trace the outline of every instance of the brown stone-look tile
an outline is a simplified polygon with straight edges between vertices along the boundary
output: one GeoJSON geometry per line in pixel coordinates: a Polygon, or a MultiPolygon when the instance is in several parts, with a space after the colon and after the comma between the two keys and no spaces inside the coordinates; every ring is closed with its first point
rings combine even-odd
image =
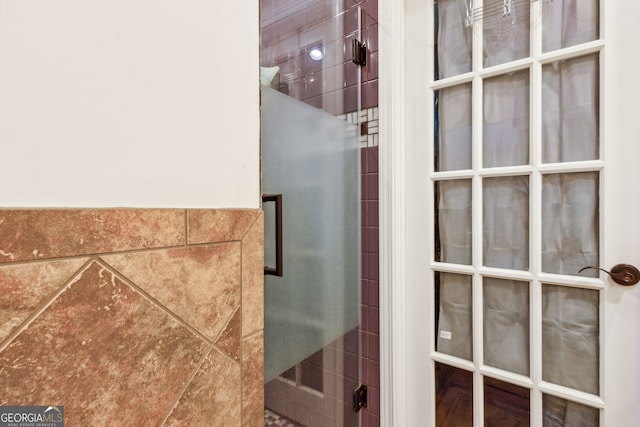
{"type": "Polygon", "coordinates": [[[68,426],[129,426],[158,425],[169,411],[209,346],[174,318],[130,287],[100,263],[94,262],[74,279],[73,283],[0,354],[0,405],[38,405],[55,403],[64,406],[68,426]]]}
{"type": "Polygon", "coordinates": [[[0,343],[8,336],[59,288],[68,279],[85,263],[88,259],[71,259],[63,261],[59,260],[15,265],[11,264],[0,266],[0,343]]]}
{"type": "Polygon", "coordinates": [[[251,337],[243,339],[242,344],[242,422],[242,426],[262,427],[264,424],[264,336],[262,332],[251,337]]]}
{"type": "Polygon", "coordinates": [[[172,426],[241,426],[241,378],[240,365],[217,351],[213,349],[192,381],[163,425],[172,426]]]}
{"type": "Polygon", "coordinates": [[[4,209],[0,211],[0,263],[112,252],[127,250],[173,246],[185,244],[185,211],[174,209],[38,209],[20,210],[4,209]]]}
{"type": "Polygon", "coordinates": [[[233,241],[241,240],[246,233],[248,229],[260,213],[259,209],[219,209],[213,210],[210,209],[206,210],[191,210],[187,211],[188,219],[188,242],[191,244],[233,241]]]}
{"type": "Polygon", "coordinates": [[[212,245],[110,255],[103,256],[102,259],[182,319],[211,340],[215,340],[223,330],[225,324],[240,304],[241,292],[240,283],[241,277],[240,264],[241,258],[239,241],[212,245]]]}
{"type": "Polygon", "coordinates": [[[220,336],[216,342],[216,344],[227,352],[227,354],[239,362],[240,356],[240,352],[241,326],[242,318],[240,309],[237,309],[220,336]]]}
{"type": "Polygon", "coordinates": [[[242,242],[242,336],[247,336],[263,329],[264,327],[264,216],[261,212],[260,215],[246,234],[242,242]]]}

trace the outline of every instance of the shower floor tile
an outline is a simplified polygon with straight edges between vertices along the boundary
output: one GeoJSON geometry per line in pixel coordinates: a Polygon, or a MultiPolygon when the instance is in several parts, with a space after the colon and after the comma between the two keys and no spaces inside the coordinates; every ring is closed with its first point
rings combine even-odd
{"type": "Polygon", "coordinates": [[[298,423],[291,421],[287,419],[281,415],[274,412],[266,408],[265,409],[265,424],[264,422],[265,427],[277,426],[278,427],[305,427],[298,423]]]}

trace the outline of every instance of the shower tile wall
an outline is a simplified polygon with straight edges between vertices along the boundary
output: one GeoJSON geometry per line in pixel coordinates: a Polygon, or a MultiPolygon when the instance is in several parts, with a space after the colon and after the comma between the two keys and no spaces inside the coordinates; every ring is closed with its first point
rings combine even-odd
{"type": "Polygon", "coordinates": [[[217,425],[222,419],[225,425],[263,426],[263,216],[260,210],[95,209],[81,210],[6,210],[0,210],[0,397],[0,405],[64,405],[68,425],[217,425]]]}
{"type": "Polygon", "coordinates": [[[279,66],[279,91],[337,116],[358,110],[357,82],[360,68],[351,62],[351,43],[357,34],[359,9],[362,28],[362,41],[367,45],[369,53],[366,66],[362,70],[362,109],[378,106],[378,45],[377,0],[261,0],[261,67],[279,66]],[[324,52],[324,57],[320,60],[311,59],[308,52],[317,48],[324,52]]]}
{"type": "Polygon", "coordinates": [[[361,339],[362,347],[361,355],[362,375],[362,382],[368,386],[368,407],[363,409],[362,422],[362,427],[378,427],[380,423],[380,372],[379,307],[379,207],[378,172],[378,146],[367,147],[361,150],[362,172],[362,203],[361,207],[362,263],[361,339]]]}
{"type": "MultiPolygon", "coordinates": [[[[261,0],[261,67],[280,66],[279,81],[275,85],[280,91],[355,124],[367,123],[366,130],[360,138],[362,165],[362,292],[360,344],[361,381],[368,385],[368,407],[361,410],[362,427],[378,427],[380,413],[379,364],[378,190],[378,0],[261,0]],[[361,12],[362,38],[368,49],[367,66],[360,68],[351,62],[351,43],[357,30],[358,6],[361,12]],[[309,51],[317,47],[323,48],[324,58],[320,61],[310,60],[309,51]],[[358,112],[357,92],[358,73],[362,73],[361,111],[358,112]]],[[[301,422],[313,419],[321,425],[351,425],[351,391],[355,383],[348,372],[344,377],[340,367],[354,354],[352,348],[353,334],[349,334],[325,348],[325,393],[332,406],[328,419],[321,418],[322,409],[311,403],[313,399],[273,381],[267,385],[267,406],[301,422]]]]}

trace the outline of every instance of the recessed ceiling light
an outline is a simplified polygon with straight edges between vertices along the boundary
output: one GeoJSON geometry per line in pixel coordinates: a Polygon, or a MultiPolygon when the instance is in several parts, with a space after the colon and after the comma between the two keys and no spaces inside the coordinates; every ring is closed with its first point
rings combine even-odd
{"type": "Polygon", "coordinates": [[[323,59],[323,55],[322,51],[318,48],[313,48],[313,49],[309,51],[309,55],[311,58],[312,59],[317,61],[323,59]]]}

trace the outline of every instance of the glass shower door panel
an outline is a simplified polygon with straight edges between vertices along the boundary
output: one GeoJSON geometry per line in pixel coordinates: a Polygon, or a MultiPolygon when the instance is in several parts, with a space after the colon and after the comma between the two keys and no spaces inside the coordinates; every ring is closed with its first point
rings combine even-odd
{"type": "MultiPolygon", "coordinates": [[[[360,163],[356,126],[267,87],[261,89],[262,101],[262,165],[270,165],[262,171],[262,186],[264,194],[282,194],[283,276],[279,277],[271,275],[265,276],[265,383],[280,375],[355,328],[359,325],[360,298],[359,291],[359,222],[360,218],[359,169],[360,163]]],[[[275,220],[269,208],[265,205],[265,258],[267,263],[274,259],[275,220]]]]}

